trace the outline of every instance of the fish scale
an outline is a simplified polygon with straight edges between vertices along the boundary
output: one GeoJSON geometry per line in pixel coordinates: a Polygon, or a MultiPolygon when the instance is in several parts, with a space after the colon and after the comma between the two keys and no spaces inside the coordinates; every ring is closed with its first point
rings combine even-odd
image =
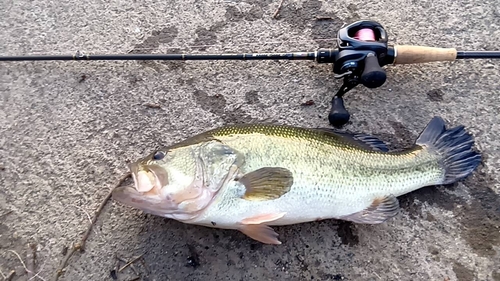
{"type": "MultiPolygon", "coordinates": [[[[215,220],[219,221],[218,225],[230,227],[248,216],[280,211],[291,214],[271,223],[274,225],[288,224],[292,220],[296,222],[309,221],[321,218],[330,218],[362,210],[371,204],[374,199],[389,192],[399,194],[419,186],[434,183],[443,176],[436,157],[421,150],[417,150],[420,154],[413,152],[383,153],[370,150],[361,150],[353,144],[349,144],[340,140],[330,139],[314,132],[286,130],[276,126],[250,126],[225,129],[213,134],[216,138],[245,156],[245,162],[241,168],[244,173],[266,167],[283,167],[289,169],[294,176],[294,182],[289,193],[276,200],[259,202],[247,201],[235,195],[224,197],[225,207],[209,210],[204,214],[205,220],[201,218],[196,222],[208,224],[215,220]],[[414,173],[419,170],[426,172],[414,173]],[[234,214],[228,217],[228,213],[234,214]]],[[[235,189],[241,192],[245,189],[235,182],[226,189],[235,189]]]]}
{"type": "Polygon", "coordinates": [[[399,210],[397,197],[425,186],[453,183],[466,177],[475,170],[481,161],[481,155],[472,148],[474,141],[462,126],[447,129],[442,118],[434,117],[427,125],[410,149],[390,152],[384,143],[371,135],[343,133],[327,129],[300,128],[286,125],[254,124],[226,126],[208,131],[156,151],[132,164],[131,169],[135,179],[135,186],[117,188],[113,193],[113,199],[153,214],[178,220],[184,223],[239,230],[253,239],[270,244],[280,244],[275,233],[270,226],[295,224],[323,219],[338,219],[361,223],[378,224],[396,216],[399,210]]]}

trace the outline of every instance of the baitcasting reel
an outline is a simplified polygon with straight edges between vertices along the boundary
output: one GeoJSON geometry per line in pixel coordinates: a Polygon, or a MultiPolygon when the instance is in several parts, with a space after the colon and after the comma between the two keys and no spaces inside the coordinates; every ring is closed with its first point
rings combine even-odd
{"type": "Polygon", "coordinates": [[[332,105],[330,113],[328,117],[329,121],[333,126],[340,127],[349,121],[350,115],[345,108],[343,100],[343,95],[358,85],[361,84],[369,88],[376,88],[382,86],[385,82],[387,77],[385,71],[382,67],[394,60],[394,49],[388,47],[388,37],[386,32],[382,26],[378,23],[373,21],[359,21],[340,29],[337,36],[337,47],[333,64],[333,71],[337,79],[343,78],[343,84],[332,99],[332,105]]]}
{"type": "Polygon", "coordinates": [[[341,127],[349,121],[350,115],[344,105],[343,97],[348,91],[361,84],[369,88],[376,88],[382,86],[385,82],[387,77],[385,71],[382,67],[389,64],[408,64],[447,61],[453,61],[457,59],[500,59],[500,51],[458,51],[453,48],[445,48],[403,45],[393,46],[388,46],[388,37],[385,29],[376,21],[362,20],[351,24],[339,30],[337,36],[337,47],[333,49],[321,49],[311,52],[275,53],[210,54],[156,54],[88,55],[78,52],[74,55],[56,55],[0,56],[0,61],[36,61],[61,60],[184,60],[313,60],[319,63],[332,63],[335,78],[343,80],[343,84],[332,99],[330,112],[328,117],[330,124],[336,127],[341,127]]]}

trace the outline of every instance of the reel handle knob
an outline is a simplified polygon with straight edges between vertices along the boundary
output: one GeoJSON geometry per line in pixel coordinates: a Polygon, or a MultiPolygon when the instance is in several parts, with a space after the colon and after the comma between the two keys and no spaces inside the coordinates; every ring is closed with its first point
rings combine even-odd
{"type": "Polygon", "coordinates": [[[350,118],[350,116],[349,112],[345,108],[343,99],[341,96],[335,95],[332,99],[331,104],[332,106],[328,117],[329,121],[332,126],[340,128],[348,122],[350,118]]]}
{"type": "Polygon", "coordinates": [[[365,65],[364,70],[361,76],[361,83],[365,86],[369,88],[376,88],[381,86],[385,83],[387,76],[385,71],[379,64],[377,56],[373,53],[369,53],[365,59],[365,65]]]}

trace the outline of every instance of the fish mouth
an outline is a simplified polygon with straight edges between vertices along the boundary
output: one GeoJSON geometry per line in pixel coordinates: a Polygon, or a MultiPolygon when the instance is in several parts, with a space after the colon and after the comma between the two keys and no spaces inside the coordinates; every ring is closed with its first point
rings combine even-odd
{"type": "Polygon", "coordinates": [[[168,184],[168,174],[164,169],[159,166],[153,165],[142,166],[137,163],[132,163],[128,165],[134,182],[135,190],[143,194],[158,194],[162,188],[168,184]]]}
{"type": "Polygon", "coordinates": [[[161,193],[161,189],[168,184],[167,172],[159,166],[148,165],[146,166],[142,166],[136,163],[128,164],[135,185],[122,186],[115,188],[112,193],[112,198],[121,203],[144,211],[148,213],[161,216],[165,216],[177,210],[177,205],[168,198],[165,198],[161,193]]]}
{"type": "Polygon", "coordinates": [[[142,193],[137,191],[134,186],[122,186],[114,189],[112,195],[113,200],[117,201],[123,204],[143,211],[151,214],[166,217],[177,211],[177,205],[170,201],[157,195],[150,195],[146,196],[142,193]]]}

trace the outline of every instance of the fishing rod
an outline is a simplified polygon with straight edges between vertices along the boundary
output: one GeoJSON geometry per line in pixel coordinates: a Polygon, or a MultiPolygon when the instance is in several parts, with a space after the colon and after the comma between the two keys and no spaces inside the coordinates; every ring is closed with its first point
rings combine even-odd
{"type": "Polygon", "coordinates": [[[350,90],[360,84],[369,88],[377,88],[383,85],[387,78],[386,72],[382,67],[388,65],[454,61],[458,59],[500,59],[500,51],[458,51],[454,48],[445,48],[405,45],[389,46],[387,33],[381,24],[375,21],[361,20],[346,26],[339,30],[336,38],[337,48],[321,48],[315,51],[307,52],[265,53],[206,54],[119,54],[89,55],[79,52],[73,55],[38,55],[16,56],[0,56],[0,61],[67,61],[71,60],[80,61],[105,60],[171,60],[175,61],[200,60],[308,60],[320,63],[331,63],[335,79],[343,79],[343,83],[331,101],[331,108],[328,118],[331,125],[337,127],[341,127],[349,121],[350,115],[345,107],[343,97],[350,90]]]}

